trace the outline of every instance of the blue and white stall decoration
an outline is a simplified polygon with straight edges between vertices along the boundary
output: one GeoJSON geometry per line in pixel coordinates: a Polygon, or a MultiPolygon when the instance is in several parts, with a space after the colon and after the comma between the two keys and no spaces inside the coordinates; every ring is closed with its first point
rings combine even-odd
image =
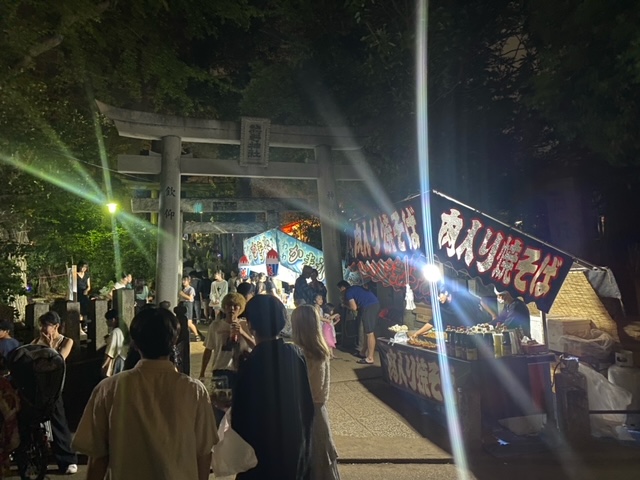
{"type": "Polygon", "coordinates": [[[270,250],[278,251],[278,270],[275,278],[282,281],[293,284],[302,271],[303,265],[307,265],[317,270],[319,280],[324,281],[324,259],[321,251],[277,229],[273,229],[244,240],[243,250],[249,261],[249,270],[256,272],[263,272],[267,274],[267,255],[270,250]]]}

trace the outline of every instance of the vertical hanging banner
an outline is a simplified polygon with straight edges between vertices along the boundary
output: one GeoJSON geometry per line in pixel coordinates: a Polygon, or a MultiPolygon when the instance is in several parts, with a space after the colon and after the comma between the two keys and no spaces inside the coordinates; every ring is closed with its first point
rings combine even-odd
{"type": "MultiPolygon", "coordinates": [[[[516,229],[438,192],[432,191],[427,200],[431,213],[435,260],[448,265],[457,271],[466,272],[471,278],[478,278],[486,285],[492,284],[499,290],[507,290],[515,297],[522,297],[526,303],[534,302],[541,311],[548,312],[573,263],[571,256],[516,229]]],[[[354,224],[351,242],[352,264],[362,275],[374,281],[399,289],[406,285],[405,260],[407,264],[409,283],[419,301],[428,297],[429,287],[419,270],[426,262],[423,234],[421,196],[416,196],[397,205],[396,211],[359,220],[354,224]]]]}
{"type": "Polygon", "coordinates": [[[429,285],[420,271],[426,262],[423,233],[422,209],[419,196],[398,203],[394,211],[357,220],[353,225],[349,248],[352,260],[348,268],[358,271],[365,280],[370,280],[395,289],[404,289],[408,281],[416,300],[423,301],[429,297],[429,285]]]}

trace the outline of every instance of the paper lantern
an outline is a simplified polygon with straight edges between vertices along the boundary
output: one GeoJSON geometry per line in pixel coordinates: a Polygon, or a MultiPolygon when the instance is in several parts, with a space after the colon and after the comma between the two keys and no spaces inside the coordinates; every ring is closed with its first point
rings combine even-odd
{"type": "Polygon", "coordinates": [[[249,272],[250,263],[249,260],[246,255],[243,255],[239,260],[238,264],[239,274],[241,279],[245,280],[248,278],[249,272]]]}
{"type": "Polygon", "coordinates": [[[279,256],[277,252],[273,248],[266,254],[266,268],[268,277],[273,277],[277,276],[279,267],[279,256]]]}

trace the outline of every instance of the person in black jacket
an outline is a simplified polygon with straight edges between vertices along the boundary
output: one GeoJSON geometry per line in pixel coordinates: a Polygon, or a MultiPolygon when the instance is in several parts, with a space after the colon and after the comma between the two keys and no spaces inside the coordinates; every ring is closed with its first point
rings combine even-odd
{"type": "Polygon", "coordinates": [[[244,314],[256,341],[256,346],[240,368],[232,401],[232,428],[255,449],[258,465],[249,471],[236,475],[238,480],[272,479],[289,480],[306,480],[310,478],[310,444],[314,407],[305,362],[299,349],[277,337],[278,333],[284,328],[286,316],[285,307],[279,299],[270,295],[257,295],[247,303],[244,314]]]}
{"type": "Polygon", "coordinates": [[[497,315],[483,303],[483,308],[488,311],[492,318],[492,324],[501,323],[508,329],[514,329],[521,328],[525,336],[531,338],[530,321],[531,319],[529,311],[525,303],[520,298],[514,298],[507,290],[502,290],[494,289],[498,303],[503,305],[501,312],[497,315]]]}

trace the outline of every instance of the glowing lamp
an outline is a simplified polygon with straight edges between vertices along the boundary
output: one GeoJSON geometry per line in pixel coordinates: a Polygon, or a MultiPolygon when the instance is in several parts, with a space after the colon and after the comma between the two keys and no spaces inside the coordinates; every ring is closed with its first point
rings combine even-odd
{"type": "Polygon", "coordinates": [[[268,277],[273,277],[277,276],[279,267],[279,256],[277,252],[272,248],[266,255],[266,268],[268,277]]]}
{"type": "Polygon", "coordinates": [[[423,267],[422,272],[425,279],[430,282],[435,283],[439,282],[441,280],[442,276],[440,269],[437,265],[433,264],[428,264],[423,267]]]}
{"type": "Polygon", "coordinates": [[[118,205],[115,203],[108,203],[107,206],[109,213],[114,214],[117,210],[118,205]]]}
{"type": "Polygon", "coordinates": [[[250,263],[248,258],[245,254],[239,259],[238,266],[240,278],[244,280],[248,278],[249,272],[250,263]]]}

